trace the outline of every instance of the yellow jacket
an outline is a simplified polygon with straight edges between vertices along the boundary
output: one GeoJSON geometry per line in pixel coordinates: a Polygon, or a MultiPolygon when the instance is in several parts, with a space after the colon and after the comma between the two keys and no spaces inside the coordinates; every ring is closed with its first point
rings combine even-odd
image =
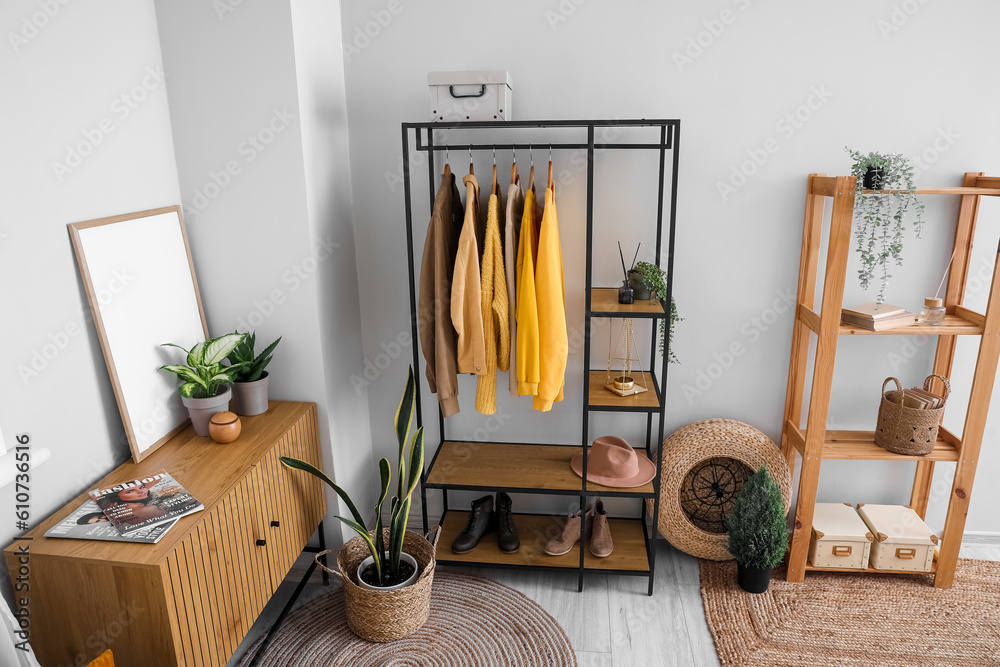
{"type": "Polygon", "coordinates": [[[538,214],[535,202],[535,194],[533,189],[529,188],[525,195],[521,226],[517,252],[516,273],[516,303],[517,322],[515,352],[516,356],[515,367],[518,383],[518,394],[523,395],[536,395],[540,378],[539,357],[539,336],[537,304],[535,286],[535,264],[537,253],[538,231],[538,214]]]}
{"type": "Polygon", "coordinates": [[[496,410],[497,369],[506,371],[509,366],[509,342],[508,305],[504,261],[499,231],[500,203],[498,194],[491,193],[488,204],[487,221],[484,237],[484,250],[481,277],[481,305],[486,357],[486,373],[477,378],[476,409],[483,414],[494,414],[496,410]]]}
{"type": "Polygon", "coordinates": [[[537,394],[533,402],[533,408],[542,411],[550,411],[554,402],[562,400],[568,353],[568,338],[566,326],[564,269],[562,258],[557,215],[553,189],[546,189],[545,202],[539,233],[537,266],[535,273],[535,283],[538,313],[538,342],[540,365],[540,377],[537,394]]]}
{"type": "Polygon", "coordinates": [[[479,186],[474,176],[470,174],[462,178],[467,190],[465,217],[460,236],[451,291],[451,319],[457,335],[457,360],[459,373],[485,374],[487,369],[481,298],[481,283],[478,244],[476,238],[476,230],[479,206],[479,186]]]}

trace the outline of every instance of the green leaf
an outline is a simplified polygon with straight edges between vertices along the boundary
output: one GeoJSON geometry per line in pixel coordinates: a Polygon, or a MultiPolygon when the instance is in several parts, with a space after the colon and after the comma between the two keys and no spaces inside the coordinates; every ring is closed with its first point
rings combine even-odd
{"type": "Polygon", "coordinates": [[[196,367],[204,363],[204,355],[206,344],[205,342],[200,342],[193,347],[191,349],[187,356],[187,364],[192,367],[196,367]]]}
{"type": "Polygon", "coordinates": [[[364,525],[364,520],[354,503],[345,491],[340,487],[321,470],[304,461],[290,457],[282,457],[279,458],[283,465],[289,468],[307,472],[319,478],[332,488],[343,501],[351,513],[355,521],[360,525],[364,525]]]}
{"type": "Polygon", "coordinates": [[[397,491],[397,496],[401,497],[404,484],[405,468],[405,446],[414,416],[415,394],[415,384],[412,366],[410,366],[406,385],[394,419],[394,423],[399,449],[399,469],[397,491]]]}
{"type": "Polygon", "coordinates": [[[391,475],[389,460],[383,457],[379,462],[379,466],[381,490],[380,494],[375,506],[374,514],[375,536],[375,545],[379,553],[383,553],[385,550],[383,530],[383,523],[381,513],[383,503],[388,493],[391,475]]]}
{"type": "Polygon", "coordinates": [[[424,428],[421,426],[414,435],[410,449],[409,476],[406,493],[406,497],[409,498],[417,487],[423,470],[424,452],[424,428]]]}
{"type": "Polygon", "coordinates": [[[194,382],[188,382],[188,383],[181,385],[178,390],[181,396],[187,398],[202,398],[207,396],[199,396],[198,393],[203,391],[202,386],[194,382]]]}
{"type": "Polygon", "coordinates": [[[165,370],[176,374],[181,377],[181,378],[190,382],[196,382],[200,384],[204,384],[203,380],[194,369],[187,366],[179,365],[165,365],[158,368],[158,370],[165,370]]]}
{"type": "Polygon", "coordinates": [[[247,334],[234,334],[224,335],[206,342],[204,346],[203,358],[202,363],[208,365],[221,363],[233,349],[243,341],[247,334]]]}
{"type": "MultiPolygon", "coordinates": [[[[383,571],[382,564],[384,554],[376,550],[376,546],[368,530],[362,525],[349,519],[339,516],[334,517],[352,528],[365,542],[374,560],[374,565],[377,579],[381,584],[383,571]]],[[[360,577],[360,571],[357,576],[360,577]]]]}

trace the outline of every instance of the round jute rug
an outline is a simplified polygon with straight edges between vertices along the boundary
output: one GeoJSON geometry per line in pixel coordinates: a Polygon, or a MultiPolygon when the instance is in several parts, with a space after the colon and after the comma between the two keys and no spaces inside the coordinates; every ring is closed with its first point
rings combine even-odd
{"type": "MultiPolygon", "coordinates": [[[[577,666],[575,653],[564,631],[554,619],[536,603],[519,592],[487,579],[438,571],[435,575],[429,620],[414,635],[382,645],[361,640],[349,630],[344,612],[344,596],[341,588],[320,594],[290,614],[258,664],[262,667],[373,667],[377,666],[394,667],[526,667],[577,666]]],[[[249,663],[256,651],[255,645],[240,663],[241,667],[249,663]]]]}
{"type": "Polygon", "coordinates": [[[713,635],[721,665],[745,667],[831,667],[854,666],[905,667],[980,667],[1000,664],[1000,562],[961,559],[952,589],[936,589],[929,574],[867,574],[808,572],[803,583],[787,583],[784,568],[774,571],[768,592],[754,595],[741,591],[736,582],[736,562],[700,561],[701,590],[707,621],[713,635]]]}

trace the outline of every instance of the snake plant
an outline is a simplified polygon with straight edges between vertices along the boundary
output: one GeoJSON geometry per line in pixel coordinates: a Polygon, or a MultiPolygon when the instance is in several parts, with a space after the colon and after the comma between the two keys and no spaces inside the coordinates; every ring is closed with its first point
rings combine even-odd
{"type": "Polygon", "coordinates": [[[395,416],[394,423],[399,455],[396,492],[390,501],[389,544],[384,543],[382,508],[389,491],[391,474],[389,459],[383,458],[379,460],[380,493],[374,508],[371,531],[348,494],[322,471],[304,461],[289,457],[280,457],[282,464],[289,468],[307,472],[319,478],[332,488],[343,501],[351,514],[351,518],[335,517],[355,531],[364,541],[374,559],[375,574],[380,584],[398,577],[404,537],[411,505],[412,495],[418,484],[423,468],[424,456],[423,427],[418,428],[410,441],[408,453],[406,445],[415,414],[415,383],[412,367],[410,367],[406,386],[395,416]]]}
{"type": "Polygon", "coordinates": [[[163,365],[157,370],[165,370],[176,374],[185,382],[178,389],[180,395],[186,398],[208,398],[216,396],[223,385],[232,383],[245,364],[241,363],[222,367],[222,362],[235,347],[242,343],[246,334],[234,334],[225,335],[196,344],[189,350],[172,343],[163,343],[164,346],[176,347],[187,353],[186,361],[188,365],[163,365]]]}

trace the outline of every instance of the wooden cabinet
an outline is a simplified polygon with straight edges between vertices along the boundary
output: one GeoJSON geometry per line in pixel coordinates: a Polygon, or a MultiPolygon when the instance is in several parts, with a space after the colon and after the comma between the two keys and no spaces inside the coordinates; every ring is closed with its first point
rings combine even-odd
{"type": "Polygon", "coordinates": [[[16,595],[26,599],[31,621],[31,644],[43,667],[85,664],[109,647],[120,665],[220,667],[229,660],[325,515],[325,494],[319,479],[283,469],[278,457],[292,455],[322,467],[315,404],[273,401],[265,415],[243,418],[243,433],[234,443],[222,446],[187,429],[140,463],[125,463],[98,483],[102,486],[143,477],[164,468],[205,505],[205,510],[182,519],[155,545],[44,538],[42,534],[87,499],[83,493],[4,552],[9,571],[16,572],[19,547],[29,546],[30,591],[16,595]]]}

